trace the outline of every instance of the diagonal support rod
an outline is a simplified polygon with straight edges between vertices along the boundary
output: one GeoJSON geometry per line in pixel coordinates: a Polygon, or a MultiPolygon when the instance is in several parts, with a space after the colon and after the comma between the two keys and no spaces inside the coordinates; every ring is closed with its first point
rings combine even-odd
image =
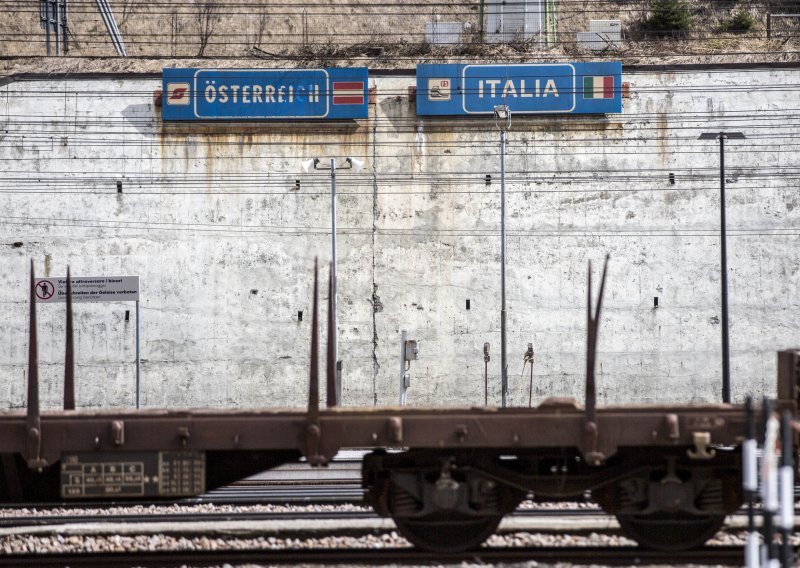
{"type": "Polygon", "coordinates": [[[593,314],[592,305],[592,272],[591,261],[589,262],[587,280],[587,343],[585,397],[585,416],[584,425],[586,436],[587,453],[586,458],[590,463],[601,463],[605,457],[597,452],[597,442],[599,433],[596,416],[596,379],[595,374],[597,343],[599,327],[599,321],[602,305],[609,255],[606,255],[601,278],[601,282],[596,307],[593,314]]]}
{"type": "Polygon", "coordinates": [[[323,465],[327,463],[327,459],[320,453],[321,439],[321,428],[319,414],[319,360],[318,351],[319,341],[318,318],[318,263],[315,258],[312,312],[312,325],[309,385],[309,396],[305,430],[305,453],[308,463],[313,466],[323,465]]]}
{"type": "Polygon", "coordinates": [[[318,425],[319,421],[319,371],[318,348],[319,339],[318,326],[318,266],[315,258],[312,305],[312,326],[309,383],[309,393],[307,419],[309,426],[313,424],[318,425]]]}
{"type": "Polygon", "coordinates": [[[66,288],[66,331],[65,354],[64,396],[64,410],[75,410],[74,363],[74,340],[72,298],[71,275],[69,266],[67,267],[66,288]]]}
{"type": "Polygon", "coordinates": [[[126,57],[128,56],[121,33],[111,8],[107,0],[95,0],[99,11],[113,45],[119,56],[126,57]]]}
{"type": "Polygon", "coordinates": [[[328,316],[327,339],[326,364],[326,399],[327,407],[331,408],[337,406],[336,348],[334,306],[333,275],[333,265],[330,264],[328,295],[328,316]]]}
{"type": "Polygon", "coordinates": [[[27,463],[30,469],[40,469],[46,465],[46,461],[41,458],[41,448],[42,442],[39,397],[38,349],[36,314],[34,261],[31,258],[30,271],[30,306],[29,339],[28,375],[26,412],[27,452],[27,463]]]}

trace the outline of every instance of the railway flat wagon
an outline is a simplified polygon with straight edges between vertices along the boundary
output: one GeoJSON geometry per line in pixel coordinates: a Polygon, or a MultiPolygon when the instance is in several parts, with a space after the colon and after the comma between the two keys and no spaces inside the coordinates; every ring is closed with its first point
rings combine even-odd
{"type": "MultiPolygon", "coordinates": [[[[599,317],[605,279],[604,269],[596,310],[591,307],[591,279],[589,287],[585,400],[550,398],[535,408],[353,408],[337,407],[329,394],[327,407],[320,408],[320,393],[317,271],[315,267],[308,408],[304,409],[95,411],[74,409],[74,375],[71,342],[71,299],[67,294],[67,342],[64,410],[40,412],[38,395],[36,312],[31,264],[31,302],[27,409],[0,413],[0,503],[49,503],[101,499],[105,501],[170,500],[196,495],[275,466],[304,458],[312,465],[325,466],[340,448],[372,448],[364,458],[362,477],[368,503],[381,515],[393,518],[400,532],[418,547],[440,551],[457,551],[477,546],[495,531],[501,519],[531,495],[538,501],[569,500],[586,495],[619,520],[623,530],[642,545],[660,549],[680,549],[700,546],[722,526],[726,515],[742,506],[742,445],[748,434],[748,411],[743,405],[723,404],[607,407],[596,406],[594,369],[599,317]]],[[[800,378],[800,350],[780,351],[776,407],[797,413],[800,378]]],[[[328,393],[333,392],[335,358],[330,349],[326,357],[328,393]]],[[[764,411],[751,412],[749,423],[764,422],[764,411]]]]}

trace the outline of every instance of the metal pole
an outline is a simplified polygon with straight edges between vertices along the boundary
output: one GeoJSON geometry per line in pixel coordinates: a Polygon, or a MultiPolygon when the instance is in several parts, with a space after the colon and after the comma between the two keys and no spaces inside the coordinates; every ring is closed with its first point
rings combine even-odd
{"type": "Polygon", "coordinates": [[[721,288],[722,310],[722,398],[724,403],[730,403],[730,377],[729,354],[728,299],[727,260],[726,225],[725,169],[724,162],[724,147],[725,133],[720,132],[719,136],[720,150],[720,213],[721,235],[721,288]]]}
{"type": "Polygon", "coordinates": [[[484,25],[484,18],[485,4],[485,0],[480,0],[479,7],[479,40],[482,44],[485,40],[484,25]]]}
{"type": "Polygon", "coordinates": [[[63,49],[63,53],[66,55],[68,52],[68,25],[67,21],[68,13],[67,4],[67,0],[63,0],[62,9],[62,22],[63,30],[62,28],[63,49]]]}
{"type": "Polygon", "coordinates": [[[484,384],[484,391],[485,396],[484,405],[488,405],[488,366],[490,359],[490,347],[491,347],[489,342],[484,342],[484,361],[485,365],[484,384]]]}
{"type": "Polygon", "coordinates": [[[341,403],[341,376],[342,364],[339,358],[338,347],[338,323],[337,304],[336,300],[337,294],[337,267],[336,244],[337,234],[336,225],[336,159],[332,157],[330,165],[331,171],[331,243],[332,265],[331,285],[333,320],[334,324],[332,337],[330,339],[333,343],[334,359],[336,362],[336,404],[338,407],[341,403]]]}
{"type": "Polygon", "coordinates": [[[793,431],[791,425],[792,416],[789,410],[783,410],[781,416],[781,445],[782,449],[780,475],[780,509],[778,525],[781,535],[780,563],[783,568],[788,568],[794,565],[794,552],[790,538],[792,534],[794,525],[794,482],[793,451],[793,431]]]}
{"type": "Polygon", "coordinates": [[[399,404],[402,406],[406,404],[405,369],[405,347],[407,336],[406,330],[401,330],[400,355],[400,385],[399,404]]]}
{"type": "Polygon", "coordinates": [[[485,396],[484,405],[488,407],[488,359],[485,358],[485,372],[484,376],[485,396]]]}
{"type": "Polygon", "coordinates": [[[56,55],[61,55],[61,42],[60,38],[61,32],[61,13],[60,6],[58,0],[56,0],[53,5],[55,14],[54,33],[55,37],[56,49],[56,55]]]}
{"type": "Polygon", "coordinates": [[[66,326],[65,349],[65,365],[64,388],[64,410],[75,410],[74,363],[74,337],[73,320],[72,297],[71,272],[69,265],[67,267],[66,290],[67,294],[66,301],[66,326]]]}
{"type": "Polygon", "coordinates": [[[136,330],[135,334],[136,338],[136,408],[140,409],[140,313],[139,300],[135,301],[136,330]]]}
{"type": "Polygon", "coordinates": [[[742,445],[742,474],[744,495],[747,505],[748,522],[745,549],[745,568],[758,568],[760,562],[759,558],[760,538],[755,526],[755,511],[754,504],[757,496],[758,486],[757,455],[756,429],[752,396],[748,395],[745,402],[746,414],[746,437],[742,445]]]}
{"type": "Polygon", "coordinates": [[[532,397],[533,375],[534,353],[532,343],[528,343],[528,348],[525,354],[525,362],[530,363],[530,372],[529,395],[529,409],[532,405],[532,397]]]}
{"type": "Polygon", "coordinates": [[[501,390],[501,405],[504,409],[507,405],[508,389],[507,362],[506,314],[506,239],[505,220],[506,216],[505,205],[505,161],[506,131],[501,129],[500,146],[501,186],[501,390]]]}
{"type": "Polygon", "coordinates": [[[777,559],[777,549],[774,542],[775,527],[774,516],[778,509],[778,478],[776,448],[779,437],[779,422],[773,415],[773,408],[772,401],[764,397],[765,435],[762,462],[761,494],[762,498],[762,533],[763,537],[762,560],[761,565],[770,566],[773,560],[777,559]]]}
{"type": "Polygon", "coordinates": [[[51,54],[50,29],[51,24],[50,9],[51,4],[49,0],[44,3],[45,15],[44,13],[46,23],[45,27],[46,37],[46,53],[49,57],[51,54]]]}

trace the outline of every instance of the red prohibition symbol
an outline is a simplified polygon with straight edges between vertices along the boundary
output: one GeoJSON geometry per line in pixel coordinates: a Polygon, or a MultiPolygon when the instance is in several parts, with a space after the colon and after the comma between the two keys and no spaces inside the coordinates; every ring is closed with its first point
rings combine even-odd
{"type": "Polygon", "coordinates": [[[55,291],[55,287],[48,281],[41,281],[36,284],[35,291],[37,297],[41,300],[48,300],[53,296],[55,291]]]}

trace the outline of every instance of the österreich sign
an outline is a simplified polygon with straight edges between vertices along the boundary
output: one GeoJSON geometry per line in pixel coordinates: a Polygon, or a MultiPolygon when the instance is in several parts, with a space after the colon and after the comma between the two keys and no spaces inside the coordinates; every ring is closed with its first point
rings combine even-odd
{"type": "MultiPolygon", "coordinates": [[[[96,302],[139,301],[139,276],[111,276],[109,277],[77,277],[71,279],[73,301],[96,302]]],[[[34,288],[36,300],[41,303],[65,302],[67,297],[66,288],[66,278],[36,278],[34,288]]]]}
{"type": "Polygon", "coordinates": [[[368,68],[282,69],[207,69],[181,68],[177,69],[163,69],[162,103],[164,121],[271,120],[326,120],[368,118],[368,68]]]}
{"type": "Polygon", "coordinates": [[[426,64],[417,66],[417,91],[416,106],[418,115],[492,115],[496,105],[507,105],[513,114],[593,114],[620,113],[622,109],[622,67],[620,62],[576,62],[553,64],[467,65],[463,64],[426,64]]]}

